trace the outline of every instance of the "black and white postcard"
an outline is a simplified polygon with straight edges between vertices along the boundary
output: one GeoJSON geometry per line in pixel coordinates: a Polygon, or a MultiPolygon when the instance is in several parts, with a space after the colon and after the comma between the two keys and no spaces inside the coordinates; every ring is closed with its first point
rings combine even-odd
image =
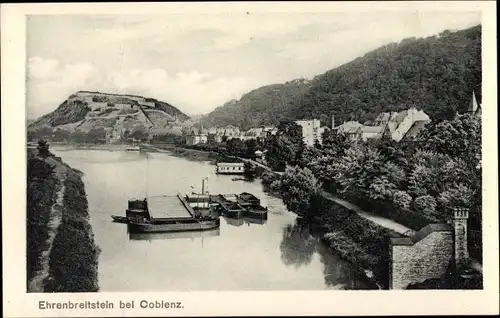
{"type": "Polygon", "coordinates": [[[498,313],[498,249],[496,49],[495,2],[356,2],[233,3],[61,4],[2,5],[2,143],[4,306],[7,317],[77,316],[117,316],[467,314],[498,313]]]}

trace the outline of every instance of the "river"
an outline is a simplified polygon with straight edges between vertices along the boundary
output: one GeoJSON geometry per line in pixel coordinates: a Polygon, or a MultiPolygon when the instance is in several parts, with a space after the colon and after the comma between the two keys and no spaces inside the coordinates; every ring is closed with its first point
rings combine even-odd
{"type": "Polygon", "coordinates": [[[252,290],[313,290],[336,289],[370,289],[374,287],[363,274],[331,252],[318,238],[311,234],[294,214],[286,210],[281,200],[264,193],[259,181],[232,181],[233,176],[221,176],[214,173],[214,166],[207,162],[192,161],[162,153],[148,153],[96,150],[74,150],[54,147],[51,151],[72,167],[82,171],[88,199],[91,222],[97,244],[102,251],[99,257],[99,285],[102,292],[125,291],[252,290]],[[269,208],[268,221],[263,224],[247,219],[238,221],[222,218],[220,229],[214,231],[176,234],[152,234],[134,235],[127,233],[126,225],[112,222],[110,214],[124,215],[128,199],[183,193],[200,190],[202,177],[208,177],[205,188],[212,193],[237,193],[245,191],[252,193],[261,199],[263,205],[269,208]]]}

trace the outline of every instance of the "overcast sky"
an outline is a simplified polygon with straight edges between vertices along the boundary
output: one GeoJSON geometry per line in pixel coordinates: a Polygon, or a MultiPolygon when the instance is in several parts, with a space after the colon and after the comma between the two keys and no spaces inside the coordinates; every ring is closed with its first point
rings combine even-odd
{"type": "Polygon", "coordinates": [[[264,85],[283,82],[296,78],[310,78],[351,60],[379,46],[408,37],[421,37],[439,33],[446,29],[463,29],[480,23],[480,14],[475,12],[431,13],[271,13],[242,13],[228,14],[179,14],[146,16],[78,15],[45,15],[29,16],[27,24],[27,45],[28,67],[27,92],[27,118],[35,118],[53,110],[71,94],[79,90],[97,90],[103,92],[136,94],[159,99],[170,103],[189,115],[206,113],[232,99],[239,99],[244,93],[264,85]]]}

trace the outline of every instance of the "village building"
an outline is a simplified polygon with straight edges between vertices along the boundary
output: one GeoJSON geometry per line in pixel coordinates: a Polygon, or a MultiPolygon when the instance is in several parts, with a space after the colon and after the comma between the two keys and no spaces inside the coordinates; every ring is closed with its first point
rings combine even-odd
{"type": "Polygon", "coordinates": [[[264,138],[268,138],[273,135],[276,135],[278,131],[278,129],[276,127],[272,126],[264,126],[263,129],[264,134],[264,138]]]}
{"type": "Polygon", "coordinates": [[[422,129],[431,121],[429,116],[422,111],[415,108],[411,108],[400,112],[386,113],[382,113],[374,120],[373,125],[364,125],[356,121],[349,121],[335,128],[339,132],[344,133],[355,139],[360,139],[364,140],[372,138],[381,138],[384,134],[388,134],[392,139],[398,142],[402,140],[404,137],[408,137],[412,138],[417,136],[422,129]]]}
{"type": "Polygon", "coordinates": [[[467,228],[468,210],[463,208],[455,208],[453,212],[453,220],[447,224],[429,224],[409,237],[399,238],[391,238],[389,248],[390,263],[389,272],[389,289],[404,289],[411,284],[424,282],[429,279],[441,279],[451,268],[459,273],[469,265],[469,255],[467,247],[467,228]]]}
{"type": "Polygon", "coordinates": [[[306,145],[312,147],[317,142],[321,144],[322,142],[322,136],[325,130],[325,127],[321,127],[320,120],[316,119],[311,120],[300,120],[294,122],[302,127],[303,140],[306,145]]]}
{"type": "Polygon", "coordinates": [[[216,134],[219,135],[225,139],[229,140],[230,139],[236,138],[240,138],[241,133],[240,128],[232,125],[228,125],[228,126],[216,128],[216,134]]]}
{"type": "Polygon", "coordinates": [[[222,142],[222,138],[223,136],[219,134],[212,132],[209,131],[207,134],[207,142],[210,143],[220,143],[222,142]]]}
{"type": "Polygon", "coordinates": [[[186,145],[190,145],[205,144],[207,143],[207,136],[208,138],[206,131],[201,129],[192,128],[186,135],[185,137],[186,145]]]}
{"type": "Polygon", "coordinates": [[[250,128],[250,129],[243,133],[240,137],[243,141],[253,139],[258,139],[256,138],[262,139],[265,137],[265,133],[263,128],[250,128]]]}

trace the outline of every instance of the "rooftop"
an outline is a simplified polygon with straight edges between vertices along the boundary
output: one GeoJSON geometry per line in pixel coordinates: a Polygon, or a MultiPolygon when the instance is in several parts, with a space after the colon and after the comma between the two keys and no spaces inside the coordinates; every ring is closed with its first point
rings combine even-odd
{"type": "Polygon", "coordinates": [[[432,233],[437,232],[445,232],[452,231],[451,225],[446,224],[429,224],[417,232],[413,235],[409,237],[399,238],[391,238],[391,245],[413,245],[420,241],[432,233]]]}
{"type": "Polygon", "coordinates": [[[217,163],[217,166],[244,166],[244,163],[240,162],[241,163],[217,163]]]}

